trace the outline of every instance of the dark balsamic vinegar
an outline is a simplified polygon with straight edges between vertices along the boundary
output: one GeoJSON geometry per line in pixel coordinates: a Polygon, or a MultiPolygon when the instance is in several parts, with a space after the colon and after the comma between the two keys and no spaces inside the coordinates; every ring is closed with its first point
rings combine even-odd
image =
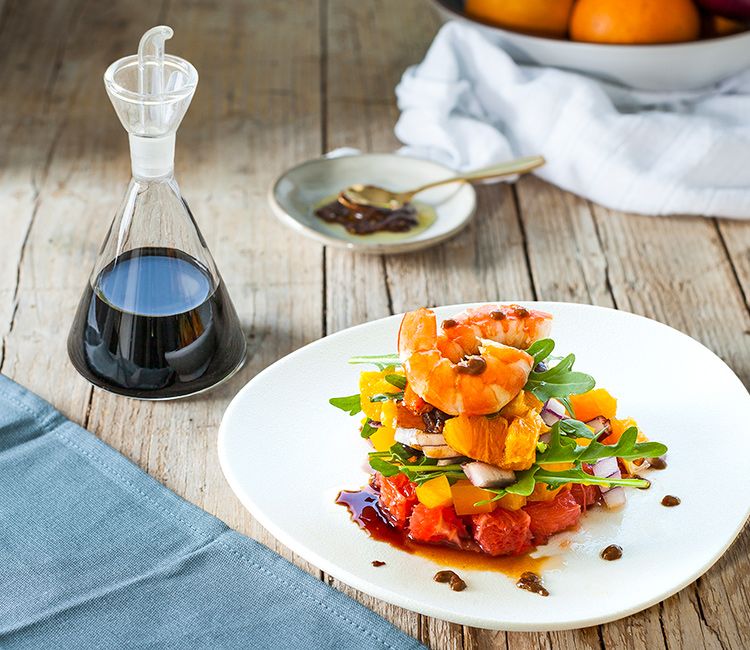
{"type": "Polygon", "coordinates": [[[160,247],[143,247],[123,254],[102,270],[92,284],[87,285],[68,340],[68,351],[75,368],[90,382],[109,391],[133,397],[149,399],[166,399],[192,394],[216,384],[237,369],[245,358],[245,344],[236,313],[221,281],[215,282],[210,272],[196,259],[178,250],[160,247]]]}

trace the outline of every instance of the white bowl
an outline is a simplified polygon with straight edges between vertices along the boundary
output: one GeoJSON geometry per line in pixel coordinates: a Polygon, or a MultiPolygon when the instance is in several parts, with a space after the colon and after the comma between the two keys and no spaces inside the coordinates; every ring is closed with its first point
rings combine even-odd
{"type": "Polygon", "coordinates": [[[444,20],[459,20],[471,23],[492,40],[500,44],[516,61],[573,70],[592,75],[607,81],[643,90],[664,91],[690,90],[711,85],[750,66],[750,31],[734,35],[684,43],[656,45],[617,45],[585,43],[533,36],[507,30],[474,20],[464,15],[462,0],[431,0],[444,20]]]}
{"type": "Polygon", "coordinates": [[[423,204],[433,211],[435,219],[427,228],[406,233],[380,233],[376,235],[351,235],[340,225],[326,223],[314,215],[314,210],[321,202],[330,200],[343,189],[357,183],[372,184],[396,191],[409,190],[430,182],[455,176],[456,172],[435,162],[393,154],[360,154],[314,159],[289,169],[276,180],[269,193],[269,201],[274,214],[281,222],[302,234],[326,245],[366,254],[387,254],[411,252],[438,244],[455,235],[468,225],[474,214],[476,205],[476,192],[470,184],[452,184],[420,192],[416,202],[423,204]]]}

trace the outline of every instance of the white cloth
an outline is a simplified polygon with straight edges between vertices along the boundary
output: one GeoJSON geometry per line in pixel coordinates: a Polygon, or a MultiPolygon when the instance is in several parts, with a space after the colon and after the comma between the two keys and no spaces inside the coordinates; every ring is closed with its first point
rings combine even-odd
{"type": "Polygon", "coordinates": [[[678,93],[651,93],[626,89],[562,70],[516,64],[507,53],[470,26],[450,22],[439,31],[423,62],[407,70],[396,90],[401,115],[394,132],[406,146],[402,152],[438,161],[458,170],[473,170],[519,156],[543,154],[548,163],[534,173],[559,186],[613,209],[649,214],[698,214],[750,219],[750,70],[702,92],[678,93]]]}

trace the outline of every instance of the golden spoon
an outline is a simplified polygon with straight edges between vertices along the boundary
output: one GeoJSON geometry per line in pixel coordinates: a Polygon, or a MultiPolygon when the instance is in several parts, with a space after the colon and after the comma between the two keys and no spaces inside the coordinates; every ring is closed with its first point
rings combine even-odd
{"type": "Polygon", "coordinates": [[[349,187],[339,194],[339,202],[352,209],[356,209],[363,206],[396,210],[412,200],[415,195],[425,190],[454,182],[469,182],[492,179],[510,175],[527,173],[539,167],[545,163],[545,159],[541,156],[530,156],[503,163],[458,176],[429,183],[412,190],[403,192],[394,192],[377,186],[356,184],[349,187]]]}

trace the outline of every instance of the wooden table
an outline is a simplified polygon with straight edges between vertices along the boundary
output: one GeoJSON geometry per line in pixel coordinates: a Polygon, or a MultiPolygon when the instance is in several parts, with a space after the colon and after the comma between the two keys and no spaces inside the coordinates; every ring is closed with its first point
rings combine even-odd
{"type": "MultiPolygon", "coordinates": [[[[725,359],[746,383],[750,380],[750,224],[699,218],[648,218],[607,210],[534,179],[479,190],[478,218],[462,235],[430,251],[396,257],[360,257],[325,248],[290,232],[272,218],[265,194],[275,176],[291,165],[343,145],[388,152],[399,146],[391,132],[397,117],[393,89],[405,67],[420,60],[439,24],[422,0],[192,0],[42,1],[0,0],[0,370],[43,396],[179,494],[358,599],[433,648],[737,648],[750,646],[750,534],[746,531],[713,570],[674,597],[628,619],[586,630],[545,634],[491,632],[450,624],[387,605],[344,586],[290,553],[254,522],[232,494],[219,469],[215,445],[218,423],[229,400],[250,377],[286,353],[336,330],[418,306],[509,298],[573,301],[616,307],[663,321],[697,338],[725,359]],[[249,360],[239,377],[202,398],[170,403],[128,401],[92,388],[75,373],[66,356],[65,339],[77,302],[129,177],[128,141],[105,95],[101,75],[111,61],[134,52],[143,30],[161,22],[176,29],[167,49],[188,58],[200,70],[201,83],[178,137],[177,175],[231,292],[248,338],[249,360]]],[[[747,435],[746,423],[738,423],[737,435],[747,435]]],[[[701,468],[695,477],[706,477],[712,468],[701,468]]]]}

